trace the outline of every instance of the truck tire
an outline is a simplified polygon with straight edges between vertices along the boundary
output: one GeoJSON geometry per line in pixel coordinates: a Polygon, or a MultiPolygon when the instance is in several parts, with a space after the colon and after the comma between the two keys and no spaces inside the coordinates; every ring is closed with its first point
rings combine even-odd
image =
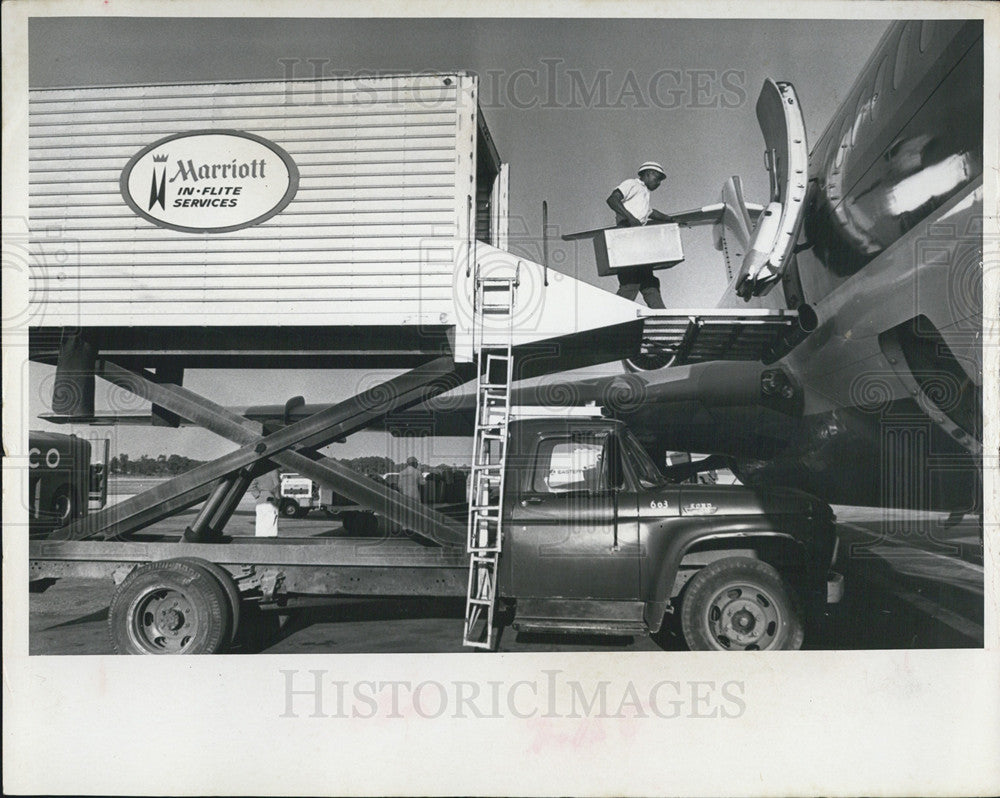
{"type": "Polygon", "coordinates": [[[341,521],[345,532],[350,535],[354,536],[365,537],[375,535],[378,531],[378,519],[371,511],[346,511],[341,514],[341,521]]]}
{"type": "Polygon", "coordinates": [[[356,534],[367,537],[377,534],[378,530],[378,517],[372,512],[363,511],[358,513],[356,521],[356,534]]]}
{"type": "Polygon", "coordinates": [[[109,611],[109,628],[114,649],[118,654],[212,654],[221,651],[229,639],[232,622],[229,600],[222,585],[209,570],[185,561],[167,560],[143,564],[133,571],[116,590],[109,611]]]}
{"type": "Polygon", "coordinates": [[[692,577],[683,594],[681,609],[682,630],[686,642],[692,650],[795,650],[801,647],[804,631],[801,611],[796,596],[773,567],[761,561],[745,557],[721,559],[707,566],[692,577]]]}
{"type": "Polygon", "coordinates": [[[297,518],[304,514],[296,501],[286,498],[281,500],[280,507],[281,515],[287,518],[297,518]]]}
{"type": "Polygon", "coordinates": [[[357,518],[359,513],[355,511],[348,511],[341,513],[340,518],[343,529],[348,535],[354,535],[357,528],[357,518]]]}
{"type": "Polygon", "coordinates": [[[171,561],[185,562],[208,571],[221,585],[227,597],[230,613],[230,618],[228,642],[232,644],[236,640],[240,624],[241,614],[241,595],[232,574],[224,568],[214,563],[198,558],[191,557],[189,558],[176,558],[171,561]]]}

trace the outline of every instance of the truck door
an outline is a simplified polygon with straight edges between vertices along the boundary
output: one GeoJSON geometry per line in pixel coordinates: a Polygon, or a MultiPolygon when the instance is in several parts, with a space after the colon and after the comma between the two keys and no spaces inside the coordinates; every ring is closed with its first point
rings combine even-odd
{"type": "Polygon", "coordinates": [[[639,586],[638,529],[633,521],[619,527],[618,506],[624,504],[626,517],[634,521],[636,494],[623,486],[616,490],[612,483],[621,481],[620,456],[614,445],[614,436],[606,430],[559,434],[539,439],[531,463],[517,476],[519,489],[513,498],[506,534],[512,563],[511,582],[515,596],[580,599],[637,599],[639,586]]]}

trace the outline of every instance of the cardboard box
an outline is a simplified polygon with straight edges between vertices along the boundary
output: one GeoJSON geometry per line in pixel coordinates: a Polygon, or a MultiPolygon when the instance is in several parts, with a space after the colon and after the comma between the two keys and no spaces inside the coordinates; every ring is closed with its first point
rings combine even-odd
{"type": "Polygon", "coordinates": [[[671,268],[684,260],[678,224],[669,223],[627,228],[613,228],[601,231],[594,238],[598,272],[600,276],[615,274],[628,267],[648,267],[655,270],[671,268]]]}

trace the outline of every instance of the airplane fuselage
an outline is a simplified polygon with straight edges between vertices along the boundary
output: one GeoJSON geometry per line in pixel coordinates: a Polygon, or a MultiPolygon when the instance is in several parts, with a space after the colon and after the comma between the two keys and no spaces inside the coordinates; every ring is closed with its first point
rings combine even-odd
{"type": "MultiPolygon", "coordinates": [[[[737,469],[752,483],[793,483],[834,502],[965,508],[978,507],[981,444],[983,30],[979,22],[913,21],[891,27],[811,153],[805,221],[795,256],[777,289],[750,300],[751,306],[808,308],[816,318],[816,327],[775,361],[801,394],[795,413],[764,421],[773,411],[732,407],[713,415],[728,430],[750,423],[761,435],[749,434],[745,450],[759,456],[737,457],[737,469]],[[776,453],[759,457],[767,448],[764,437],[776,453]]],[[[722,305],[747,306],[729,291],[722,305]]]]}

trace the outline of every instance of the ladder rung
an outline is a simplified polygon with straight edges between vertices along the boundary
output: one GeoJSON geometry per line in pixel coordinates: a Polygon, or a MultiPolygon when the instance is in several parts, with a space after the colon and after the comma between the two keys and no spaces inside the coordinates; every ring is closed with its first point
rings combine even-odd
{"type": "Polygon", "coordinates": [[[480,440],[489,440],[502,441],[504,437],[503,433],[506,424],[499,422],[495,423],[483,422],[477,425],[480,440]]]}

